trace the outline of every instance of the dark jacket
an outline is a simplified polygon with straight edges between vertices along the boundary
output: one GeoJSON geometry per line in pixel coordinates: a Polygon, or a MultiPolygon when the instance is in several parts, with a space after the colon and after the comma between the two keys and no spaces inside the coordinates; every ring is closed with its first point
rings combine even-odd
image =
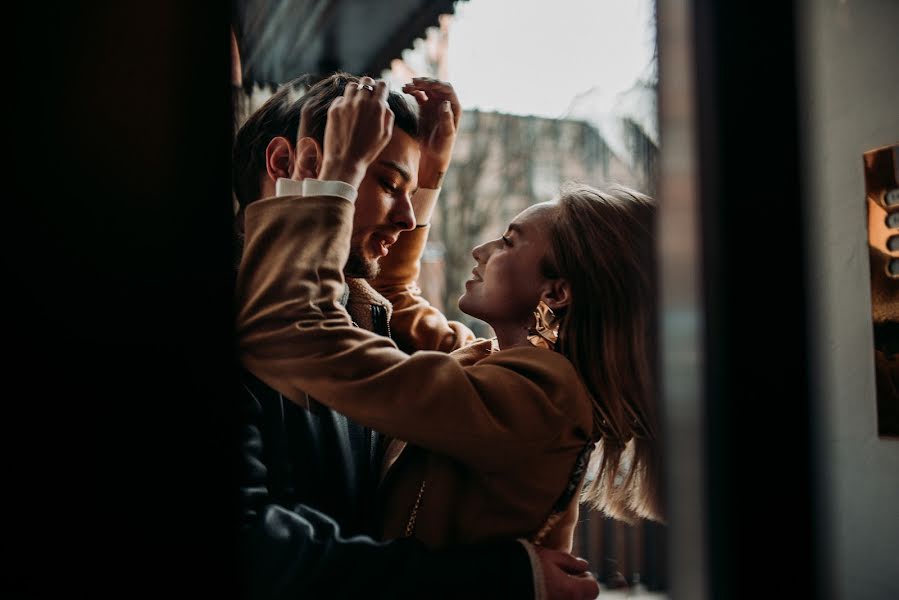
{"type": "MultiPolygon", "coordinates": [[[[524,547],[514,540],[434,551],[411,539],[377,542],[373,539],[377,486],[383,450],[380,435],[311,400],[307,409],[289,400],[246,372],[241,393],[242,407],[240,481],[241,536],[247,598],[475,598],[480,597],[533,598],[531,566],[524,547]]],[[[372,304],[370,329],[387,335],[388,309],[372,304]]]]}

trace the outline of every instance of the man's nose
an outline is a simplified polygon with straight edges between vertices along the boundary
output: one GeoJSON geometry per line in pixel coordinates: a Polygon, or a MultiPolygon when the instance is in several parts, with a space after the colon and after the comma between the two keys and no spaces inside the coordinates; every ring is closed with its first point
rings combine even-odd
{"type": "Polygon", "coordinates": [[[413,230],[416,226],[416,220],[410,196],[404,194],[395,198],[394,205],[391,211],[391,222],[402,230],[413,230]]]}

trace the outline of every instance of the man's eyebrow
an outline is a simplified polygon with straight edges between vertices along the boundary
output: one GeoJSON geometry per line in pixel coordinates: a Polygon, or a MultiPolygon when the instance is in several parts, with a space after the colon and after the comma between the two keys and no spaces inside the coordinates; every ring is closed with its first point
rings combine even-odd
{"type": "Polygon", "coordinates": [[[411,173],[402,165],[394,161],[388,160],[382,160],[378,162],[380,165],[385,166],[394,170],[398,172],[403,179],[407,182],[411,181],[412,177],[411,173]]]}
{"type": "Polygon", "coordinates": [[[519,225],[515,223],[510,223],[507,228],[509,232],[515,232],[519,234],[523,236],[524,232],[523,228],[519,225]]]}

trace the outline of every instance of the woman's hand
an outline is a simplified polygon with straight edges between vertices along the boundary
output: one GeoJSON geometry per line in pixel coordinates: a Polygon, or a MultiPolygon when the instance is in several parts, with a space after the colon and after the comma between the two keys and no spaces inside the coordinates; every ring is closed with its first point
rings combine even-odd
{"type": "Polygon", "coordinates": [[[420,132],[421,156],[419,170],[419,187],[435,189],[440,187],[451,160],[453,148],[462,111],[456,93],[451,84],[428,78],[414,78],[412,82],[403,86],[403,91],[413,96],[420,107],[420,132]]]}

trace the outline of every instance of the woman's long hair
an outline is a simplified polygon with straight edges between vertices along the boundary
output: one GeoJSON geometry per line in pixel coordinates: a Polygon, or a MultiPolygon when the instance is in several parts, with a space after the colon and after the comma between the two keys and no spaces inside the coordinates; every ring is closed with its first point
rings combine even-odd
{"type": "Polygon", "coordinates": [[[545,276],[566,278],[571,287],[571,303],[561,312],[557,350],[572,362],[592,396],[594,418],[593,439],[598,441],[590,471],[596,474],[585,485],[582,499],[610,516],[631,522],[636,518],[662,520],[661,477],[658,428],[654,394],[655,335],[654,202],[650,197],[619,185],[601,190],[581,184],[568,184],[561,192],[558,217],[553,223],[551,251],[542,265],[545,276]]]}

